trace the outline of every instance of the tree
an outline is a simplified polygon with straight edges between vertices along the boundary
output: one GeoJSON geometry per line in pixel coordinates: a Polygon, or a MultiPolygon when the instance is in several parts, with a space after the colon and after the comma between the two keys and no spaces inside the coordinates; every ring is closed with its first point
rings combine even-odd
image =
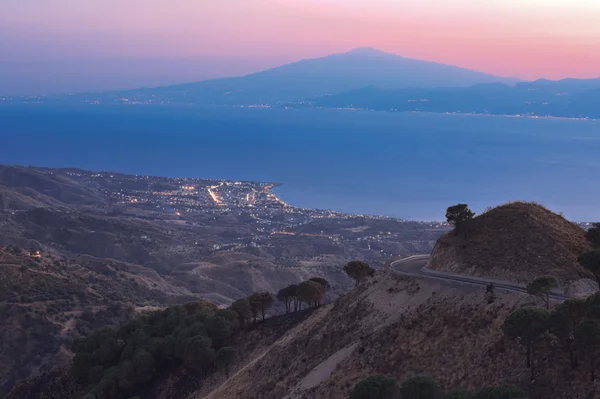
{"type": "Polygon", "coordinates": [[[274,301],[272,294],[265,292],[256,292],[247,297],[250,302],[254,318],[254,322],[256,322],[257,315],[260,313],[264,322],[266,314],[272,305],[274,301]]]}
{"type": "Polygon", "coordinates": [[[588,251],[582,253],[578,258],[578,262],[585,268],[593,273],[599,285],[600,285],[600,249],[588,251]]]}
{"type": "Polygon", "coordinates": [[[554,308],[549,317],[549,331],[556,336],[569,352],[572,367],[577,367],[577,360],[574,349],[574,334],[575,328],[583,319],[587,311],[587,304],[585,299],[569,298],[554,308]]]}
{"type": "Polygon", "coordinates": [[[276,296],[277,300],[284,302],[286,309],[286,314],[291,312],[291,306],[294,299],[296,297],[297,285],[291,285],[282,289],[278,292],[276,296]]]}
{"type": "Polygon", "coordinates": [[[523,307],[513,312],[505,319],[503,327],[504,333],[509,337],[513,339],[518,339],[521,344],[526,348],[527,358],[527,367],[531,369],[531,374],[532,380],[535,376],[535,343],[546,330],[548,328],[549,312],[544,309],[533,307],[523,307]]]}
{"type": "Polygon", "coordinates": [[[575,343],[580,353],[580,356],[588,359],[590,365],[591,375],[591,382],[595,381],[595,371],[597,362],[598,352],[600,348],[600,322],[592,319],[587,319],[577,325],[574,332],[575,343]]]}
{"type": "Polygon", "coordinates": [[[485,298],[488,304],[490,304],[494,302],[496,298],[495,287],[496,286],[492,283],[491,283],[487,285],[486,288],[485,298]]]}
{"type": "Polygon", "coordinates": [[[472,399],[474,398],[474,394],[470,392],[466,391],[453,391],[448,393],[442,398],[445,399],[472,399]]]}
{"type": "Polygon", "coordinates": [[[181,355],[186,366],[191,369],[198,371],[202,375],[204,369],[212,363],[215,355],[212,346],[212,342],[210,338],[206,336],[199,335],[187,339],[183,342],[183,346],[181,355]]]}
{"type": "Polygon", "coordinates": [[[416,376],[407,379],[400,385],[400,397],[403,399],[438,399],[442,398],[443,394],[442,388],[437,381],[430,377],[426,376],[416,376]]]}
{"type": "Polygon", "coordinates": [[[527,285],[527,290],[528,294],[539,297],[543,299],[547,309],[549,309],[550,298],[549,297],[552,289],[558,287],[558,282],[555,277],[549,276],[543,276],[535,279],[527,285]]]}
{"type": "Polygon", "coordinates": [[[474,395],[474,399],[526,399],[527,397],[524,391],[517,387],[509,385],[501,385],[497,386],[486,387],[481,389],[474,395]]]}
{"type": "MultiPolygon", "coordinates": [[[[459,229],[463,227],[467,221],[473,219],[475,213],[470,210],[467,204],[456,204],[458,205],[451,206],[447,208],[446,217],[448,223],[455,226],[457,234],[459,229]]],[[[466,239],[466,229],[463,229],[465,237],[466,239]]]]}
{"type": "Polygon", "coordinates": [[[374,275],[375,270],[367,263],[362,261],[354,260],[356,261],[351,261],[344,266],[344,272],[353,279],[355,280],[357,286],[361,283],[368,277],[374,275]]]}
{"type": "Polygon", "coordinates": [[[252,308],[250,301],[246,298],[242,298],[233,302],[230,309],[234,311],[238,314],[241,327],[245,326],[245,323],[251,319],[253,315],[252,308]]]}
{"type": "Polygon", "coordinates": [[[594,223],[592,227],[588,229],[585,235],[587,239],[590,243],[592,247],[596,248],[600,248],[600,223],[594,223]]]}
{"type": "Polygon", "coordinates": [[[381,375],[376,375],[365,378],[358,383],[351,392],[349,398],[352,399],[397,399],[399,396],[399,391],[397,379],[381,375]]]}
{"type": "Polygon", "coordinates": [[[220,316],[211,316],[206,319],[205,322],[206,331],[213,342],[217,343],[217,348],[226,339],[230,337],[233,332],[233,324],[224,318],[220,316]]]}
{"type": "Polygon", "coordinates": [[[297,292],[297,296],[299,301],[307,303],[309,307],[313,307],[319,305],[324,295],[325,291],[324,287],[320,284],[310,280],[298,284],[297,292]]]}
{"type": "Polygon", "coordinates": [[[231,347],[223,347],[216,353],[216,362],[219,367],[224,369],[226,374],[226,378],[229,379],[229,375],[230,367],[234,362],[237,356],[237,352],[235,348],[231,347]]]}
{"type": "Polygon", "coordinates": [[[317,283],[322,285],[324,287],[325,291],[329,290],[331,287],[331,286],[327,280],[323,278],[319,277],[314,277],[310,279],[309,280],[309,281],[313,281],[317,283]]]}

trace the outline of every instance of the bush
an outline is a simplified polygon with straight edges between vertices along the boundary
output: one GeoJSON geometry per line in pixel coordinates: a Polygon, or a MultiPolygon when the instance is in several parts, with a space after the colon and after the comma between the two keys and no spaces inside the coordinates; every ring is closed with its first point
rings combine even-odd
{"type": "Polygon", "coordinates": [[[400,397],[403,399],[439,399],[444,395],[442,394],[443,390],[437,381],[430,377],[426,376],[416,376],[408,379],[403,382],[400,388],[400,397]]]}
{"type": "Polygon", "coordinates": [[[349,399],[395,399],[399,398],[399,390],[396,378],[387,377],[382,375],[376,375],[365,378],[356,385],[350,394],[349,399]]]}

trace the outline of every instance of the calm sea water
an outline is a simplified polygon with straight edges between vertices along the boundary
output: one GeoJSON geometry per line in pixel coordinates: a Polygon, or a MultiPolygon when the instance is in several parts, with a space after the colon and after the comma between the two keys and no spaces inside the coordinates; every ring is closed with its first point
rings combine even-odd
{"type": "Polygon", "coordinates": [[[285,201],[297,206],[327,208],[356,213],[381,214],[409,219],[442,220],[448,204],[467,202],[477,211],[512,200],[538,201],[574,220],[600,220],[600,121],[585,121],[429,114],[407,114],[318,110],[231,109],[178,109],[166,107],[100,107],[0,106],[0,163],[118,171],[126,173],[271,181],[284,184],[276,190],[285,201]]]}

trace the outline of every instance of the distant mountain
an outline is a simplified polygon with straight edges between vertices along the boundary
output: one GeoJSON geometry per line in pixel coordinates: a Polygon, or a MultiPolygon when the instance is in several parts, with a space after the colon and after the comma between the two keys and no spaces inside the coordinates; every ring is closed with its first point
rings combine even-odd
{"type": "Polygon", "coordinates": [[[559,81],[540,80],[535,82],[525,82],[510,86],[498,83],[479,84],[468,87],[440,88],[408,88],[393,90],[386,90],[373,86],[313,99],[307,99],[292,105],[303,107],[340,108],[351,108],[390,111],[413,111],[522,115],[600,118],[600,79],[580,80],[570,79],[559,81]]]}
{"type": "Polygon", "coordinates": [[[117,92],[110,92],[61,97],[63,100],[72,101],[131,102],[174,103],[216,105],[249,105],[290,101],[353,90],[367,86],[373,86],[384,89],[397,89],[407,87],[457,87],[468,86],[480,83],[497,83],[514,84],[518,80],[499,77],[449,65],[411,59],[369,48],[363,48],[340,54],[336,54],[321,58],[304,60],[242,77],[218,79],[172,86],[117,92]]]}
{"type": "Polygon", "coordinates": [[[600,77],[595,79],[573,79],[571,78],[554,81],[545,79],[541,79],[531,82],[520,82],[516,84],[516,88],[518,89],[534,91],[541,91],[557,95],[575,95],[593,90],[600,89],[600,77]]]}

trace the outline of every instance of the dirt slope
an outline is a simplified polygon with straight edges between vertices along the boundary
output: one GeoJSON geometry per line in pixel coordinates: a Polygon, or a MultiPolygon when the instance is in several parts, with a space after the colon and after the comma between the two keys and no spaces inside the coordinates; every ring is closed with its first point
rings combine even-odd
{"type": "MultiPolygon", "coordinates": [[[[505,339],[500,328],[504,319],[514,308],[533,303],[527,295],[501,293],[495,304],[487,305],[483,299],[483,290],[477,287],[436,281],[398,278],[388,272],[381,272],[371,284],[356,290],[317,311],[307,320],[291,330],[253,361],[240,365],[238,371],[222,386],[210,392],[201,390],[187,397],[213,399],[321,398],[338,399],[347,398],[349,392],[358,381],[366,376],[381,373],[397,377],[401,380],[416,374],[429,374],[436,378],[448,389],[469,389],[506,382],[532,389],[528,369],[524,367],[524,357],[518,345],[505,339]]],[[[548,356],[540,360],[539,368],[544,371],[533,384],[538,394],[557,399],[577,398],[590,390],[585,370],[571,371],[565,357],[548,350],[548,356]]]]}
{"type": "Polygon", "coordinates": [[[592,276],[578,264],[577,257],[588,245],[583,229],[539,205],[533,203],[515,202],[492,209],[468,222],[464,228],[458,231],[451,231],[440,238],[434,248],[428,268],[437,270],[477,276],[486,276],[505,280],[525,283],[540,275],[553,275],[565,283],[592,276]]]}

